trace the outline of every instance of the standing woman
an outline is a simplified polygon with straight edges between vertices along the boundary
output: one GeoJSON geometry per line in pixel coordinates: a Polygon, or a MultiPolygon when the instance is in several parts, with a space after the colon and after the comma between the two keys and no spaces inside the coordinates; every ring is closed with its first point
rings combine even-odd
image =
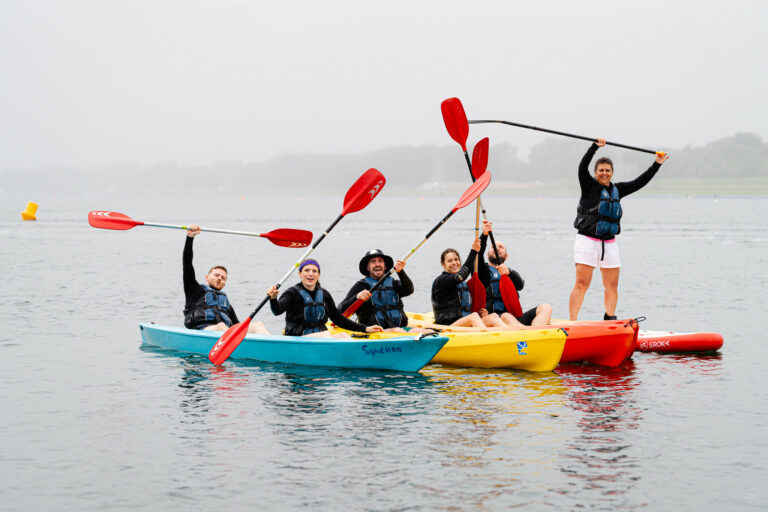
{"type": "Polygon", "coordinates": [[[480,239],[476,238],[472,245],[472,249],[463,265],[457,250],[448,248],[441,255],[441,264],[444,270],[433,282],[431,296],[435,321],[438,324],[466,327],[505,327],[506,325],[496,313],[490,314],[484,309],[480,309],[480,314],[471,312],[472,300],[466,281],[470,275],[476,258],[485,249],[481,245],[480,239]]]}
{"type": "Polygon", "coordinates": [[[621,206],[619,201],[628,195],[639,190],[650,182],[661,166],[669,157],[664,154],[657,154],[655,161],[646,171],[634,180],[626,182],[612,183],[613,171],[613,163],[608,157],[597,158],[594,170],[594,178],[589,171],[589,165],[598,148],[605,146],[605,139],[599,138],[589,148],[580,163],[578,172],[581,194],[574,226],[578,232],[574,243],[575,283],[569,299],[569,308],[570,320],[577,320],[586,292],[590,285],[594,268],[600,268],[604,289],[605,320],[616,319],[615,313],[618,297],[618,284],[620,268],[619,252],[615,237],[620,231],[621,206]]]}
{"type": "MultiPolygon", "coordinates": [[[[285,291],[278,300],[278,290],[275,284],[267,292],[270,298],[270,308],[275,316],[286,313],[285,335],[296,336],[332,337],[325,325],[329,318],[338,326],[351,331],[366,332],[379,332],[383,329],[378,325],[366,327],[343,316],[338,310],[330,294],[319,284],[320,268],[319,263],[312,259],[307,259],[300,264],[299,269],[300,282],[285,291]]],[[[333,336],[334,337],[350,337],[346,333],[333,336]]]]}

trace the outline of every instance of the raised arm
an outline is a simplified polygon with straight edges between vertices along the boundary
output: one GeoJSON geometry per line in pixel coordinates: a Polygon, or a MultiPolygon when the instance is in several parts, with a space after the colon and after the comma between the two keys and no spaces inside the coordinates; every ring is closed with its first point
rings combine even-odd
{"type": "Polygon", "coordinates": [[[590,174],[589,166],[597,150],[605,145],[605,139],[598,138],[588,149],[580,162],[578,169],[578,175],[580,184],[582,188],[592,183],[593,179],[591,172],[590,174]]]}
{"type": "Polygon", "coordinates": [[[185,239],[185,244],[182,257],[183,275],[183,282],[185,293],[187,296],[199,286],[196,279],[193,264],[193,243],[194,237],[197,233],[190,235],[189,233],[185,239]]]}
{"type": "Polygon", "coordinates": [[[634,180],[626,182],[616,183],[616,188],[617,186],[621,198],[625,197],[641,189],[649,183],[659,170],[661,166],[670,156],[665,154],[663,155],[657,155],[654,161],[649,168],[634,180]]]}

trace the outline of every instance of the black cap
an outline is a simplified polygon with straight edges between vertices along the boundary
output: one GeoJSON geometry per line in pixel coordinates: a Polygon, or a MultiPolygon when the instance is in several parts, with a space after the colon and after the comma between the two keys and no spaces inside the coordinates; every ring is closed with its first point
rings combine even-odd
{"type": "Polygon", "coordinates": [[[385,264],[385,272],[389,270],[393,267],[393,258],[384,254],[380,249],[374,249],[368,251],[363,257],[360,261],[359,266],[360,273],[365,276],[369,276],[367,268],[369,260],[374,257],[383,257],[385,264]]]}

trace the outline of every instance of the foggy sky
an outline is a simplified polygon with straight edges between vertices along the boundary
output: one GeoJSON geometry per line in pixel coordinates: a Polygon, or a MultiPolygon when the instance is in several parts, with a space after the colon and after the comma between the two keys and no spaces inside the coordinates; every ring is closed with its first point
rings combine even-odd
{"type": "MultiPolygon", "coordinates": [[[[768,13],[767,2],[743,1],[489,1],[292,2],[156,0],[103,0],[59,1],[3,0],[0,4],[0,171],[55,165],[95,166],[123,162],[146,164],[169,161],[205,165],[221,161],[262,161],[286,152],[361,152],[397,145],[450,144],[438,108],[445,97],[459,96],[470,119],[503,119],[647,147],[697,145],[748,130],[768,140],[768,109],[765,105],[768,13]]],[[[525,150],[545,135],[500,125],[472,126],[470,142],[489,135],[491,142],[510,142],[525,150]]]]}

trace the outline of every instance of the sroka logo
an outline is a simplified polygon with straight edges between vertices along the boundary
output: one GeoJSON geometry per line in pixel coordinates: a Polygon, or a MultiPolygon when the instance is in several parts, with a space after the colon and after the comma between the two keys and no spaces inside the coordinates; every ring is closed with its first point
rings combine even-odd
{"type": "Polygon", "coordinates": [[[670,347],[671,340],[662,340],[658,341],[648,341],[640,343],[640,349],[644,349],[666,348],[670,347]]]}

